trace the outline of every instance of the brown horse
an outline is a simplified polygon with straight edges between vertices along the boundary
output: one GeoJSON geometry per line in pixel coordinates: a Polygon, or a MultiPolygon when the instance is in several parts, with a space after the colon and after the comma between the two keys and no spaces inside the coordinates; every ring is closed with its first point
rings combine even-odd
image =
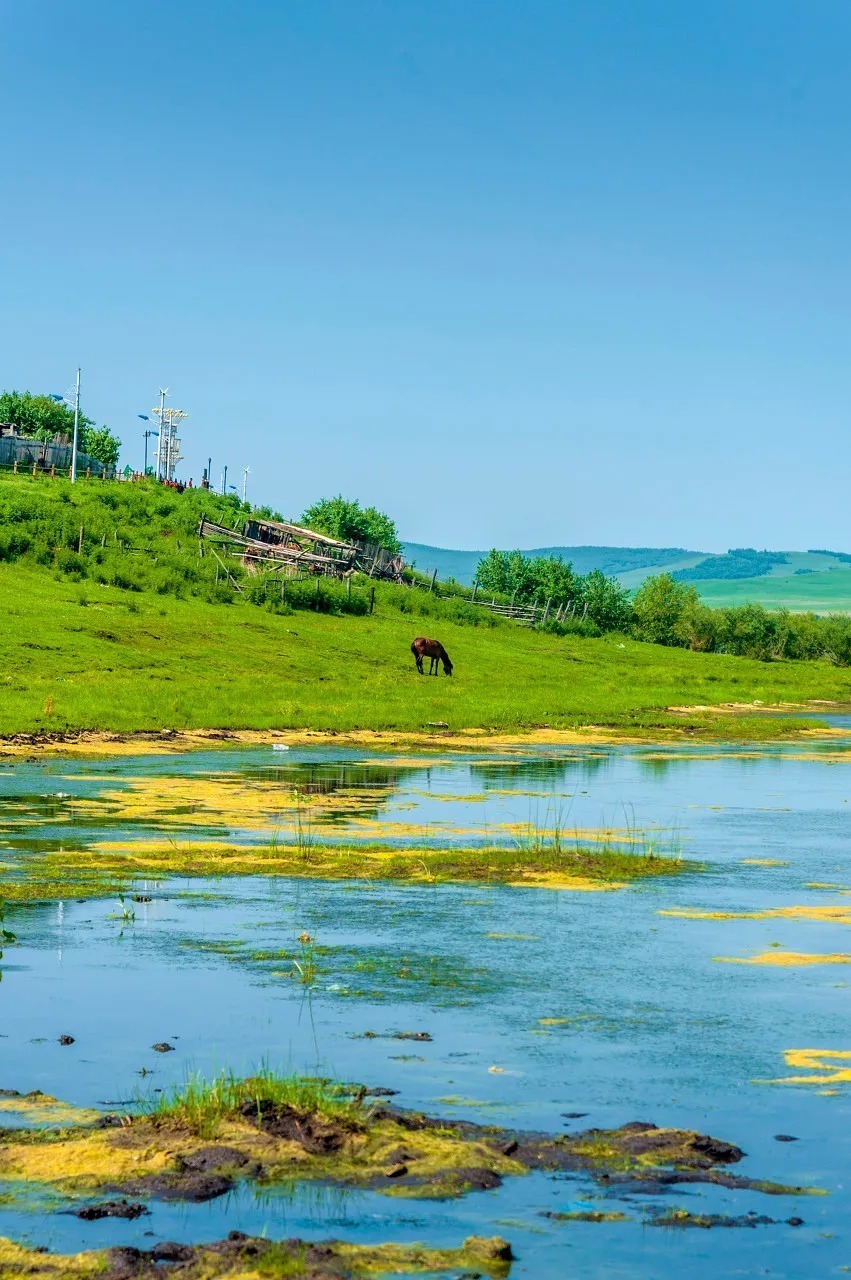
{"type": "Polygon", "coordinates": [[[424,674],[423,665],[423,658],[427,656],[430,660],[430,675],[437,675],[439,664],[442,663],[444,672],[448,677],[452,675],[453,665],[443,645],[438,641],[420,637],[413,641],[410,651],[414,654],[417,669],[420,674],[424,674]]]}

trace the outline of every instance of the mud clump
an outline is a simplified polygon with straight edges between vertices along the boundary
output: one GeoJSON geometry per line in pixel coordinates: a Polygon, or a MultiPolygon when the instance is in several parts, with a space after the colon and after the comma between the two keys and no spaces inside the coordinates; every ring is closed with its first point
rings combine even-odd
{"type": "Polygon", "coordinates": [[[673,1145],[678,1147],[677,1159],[682,1164],[706,1165],[736,1163],[743,1158],[744,1152],[733,1144],[703,1134],[661,1129],[657,1126],[646,1122],[633,1122],[612,1133],[618,1135],[618,1147],[626,1155],[638,1157],[660,1155],[664,1158],[670,1152],[673,1145]]]}
{"type": "Polygon", "coordinates": [[[167,1042],[163,1041],[157,1043],[152,1046],[153,1050],[159,1053],[165,1053],[175,1051],[175,1047],[167,1042]]]}
{"type": "Polygon", "coordinates": [[[150,1211],[145,1204],[123,1200],[108,1201],[97,1204],[85,1206],[73,1211],[73,1215],[83,1221],[97,1221],[109,1218],[129,1220],[135,1220],[142,1216],[149,1215],[150,1211]]]}
{"type": "Polygon", "coordinates": [[[275,1138],[296,1142],[312,1155],[328,1155],[340,1151],[349,1139],[359,1129],[352,1123],[348,1124],[338,1120],[327,1120],[317,1115],[303,1114],[287,1104],[251,1100],[242,1105],[241,1112],[246,1119],[255,1123],[266,1133],[275,1138]]]}
{"type": "Polygon", "coordinates": [[[146,1194],[165,1201],[179,1200],[194,1203],[204,1203],[226,1194],[233,1189],[237,1177],[254,1178],[262,1175],[262,1166],[237,1148],[226,1146],[210,1146],[176,1156],[174,1168],[161,1174],[154,1174],[123,1185],[121,1190],[134,1194],[146,1194]]]}

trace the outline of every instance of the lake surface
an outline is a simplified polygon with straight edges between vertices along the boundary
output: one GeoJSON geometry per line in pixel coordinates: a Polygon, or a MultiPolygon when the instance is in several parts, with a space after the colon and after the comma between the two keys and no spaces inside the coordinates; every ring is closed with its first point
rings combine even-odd
{"type": "Polygon", "coordinates": [[[695,1277],[840,1275],[851,1262],[849,1084],[836,1076],[844,1059],[818,1059],[803,1071],[786,1060],[790,1050],[849,1051],[849,929],[848,849],[851,749],[828,741],[754,748],[550,748],[457,755],[384,755],[337,747],[273,753],[272,748],[102,760],[17,762],[0,769],[0,860],[23,864],[51,850],[163,840],[258,843],[309,831],[312,839],[465,845],[512,842],[528,829],[645,830],[664,852],[677,844],[694,871],[607,892],[246,877],[137,882],[152,902],[136,904],[132,922],[112,899],[16,905],[6,912],[19,943],[4,952],[0,990],[0,1088],[41,1089],[73,1103],[115,1109],[182,1081],[188,1070],[249,1072],[259,1064],[398,1089],[398,1104],[437,1114],[555,1132],[639,1120],[698,1129],[739,1144],[748,1155],[735,1172],[823,1190],[827,1195],[778,1197],[695,1185],[626,1199],[589,1177],[533,1174],[452,1202],[412,1201],[317,1186],[239,1193],[204,1205],[151,1204],[150,1218],[93,1223],[0,1198],[0,1234],[59,1249],[215,1239],[234,1229],[271,1235],[458,1244],[468,1234],[502,1234],[518,1254],[512,1276],[634,1278],[687,1272],[695,1277]],[[804,1225],[711,1230],[655,1228],[647,1220],[668,1208],[804,1219],[804,1225]],[[304,930],[318,943],[319,974],[309,989],[293,978],[291,957],[304,930]],[[624,1211],[626,1223],[553,1222],[541,1213],[585,1208],[624,1211]],[[781,955],[834,957],[831,963],[741,963],[781,955]],[[425,1031],[428,1043],[393,1038],[396,1033],[425,1031]],[[165,1039],[176,1052],[158,1055],[151,1046],[165,1039]]]}

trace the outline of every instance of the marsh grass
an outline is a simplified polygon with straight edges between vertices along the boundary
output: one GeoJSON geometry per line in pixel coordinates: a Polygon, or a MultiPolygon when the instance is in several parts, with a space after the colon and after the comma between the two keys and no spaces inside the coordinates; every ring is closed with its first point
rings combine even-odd
{"type": "Polygon", "coordinates": [[[342,1123],[354,1129],[364,1129],[369,1118],[369,1106],[364,1106],[362,1093],[325,1080],[277,1073],[264,1062],[253,1076],[241,1079],[228,1070],[210,1078],[191,1072],[183,1083],[160,1095],[156,1101],[140,1101],[140,1112],[161,1125],[184,1127],[203,1138],[216,1137],[224,1121],[237,1118],[255,1107],[259,1115],[264,1106],[271,1105],[289,1109],[303,1117],[311,1116],[342,1123]]]}
{"type": "Polygon", "coordinates": [[[292,977],[297,979],[303,986],[311,986],[315,983],[317,976],[317,950],[315,939],[305,931],[297,938],[301,949],[300,959],[293,959],[292,977]]]}
{"type": "Polygon", "coordinates": [[[632,812],[625,812],[626,823],[623,837],[597,842],[582,839],[580,835],[568,829],[566,823],[569,807],[560,806],[555,809],[548,809],[543,822],[533,818],[514,843],[518,861],[527,873],[570,873],[572,869],[592,878],[629,880],[655,874],[669,874],[679,869],[682,862],[682,840],[677,828],[647,830],[638,826],[632,812]]]}

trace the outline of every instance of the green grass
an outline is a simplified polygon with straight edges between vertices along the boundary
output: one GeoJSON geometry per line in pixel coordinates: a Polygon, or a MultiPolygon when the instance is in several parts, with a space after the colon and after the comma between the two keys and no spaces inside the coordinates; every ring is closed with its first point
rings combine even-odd
{"type": "MultiPolygon", "coordinates": [[[[835,567],[804,574],[766,575],[761,577],[737,580],[705,580],[696,584],[702,599],[710,606],[737,606],[756,601],[769,609],[785,608],[795,612],[813,612],[822,614],[851,612],[851,569],[835,567]]],[[[816,563],[817,557],[807,557],[816,563]]]]}
{"type": "Polygon", "coordinates": [[[239,1115],[247,1104],[259,1109],[265,1104],[290,1109],[303,1117],[314,1116],[343,1123],[349,1128],[362,1129],[369,1114],[362,1104],[362,1098],[331,1083],[313,1078],[279,1074],[264,1065],[252,1076],[244,1080],[225,1070],[211,1079],[191,1072],[183,1083],[159,1095],[154,1102],[142,1105],[142,1113],[168,1125],[181,1125],[201,1137],[215,1137],[224,1119],[239,1115]]]}
{"type": "MultiPolygon", "coordinates": [[[[306,611],[284,618],[249,605],[225,606],[55,578],[48,570],[0,563],[0,606],[4,619],[5,662],[0,680],[0,734],[214,728],[420,731],[430,722],[445,721],[453,729],[524,730],[602,725],[643,733],[674,726],[710,736],[719,734],[718,719],[703,713],[677,718],[665,711],[671,705],[802,702],[810,698],[851,701],[851,671],[816,662],[772,663],[665,648],[611,636],[599,640],[552,636],[512,626],[470,627],[447,620],[410,618],[380,598],[373,617],[330,616],[306,611]],[[412,638],[423,631],[437,634],[453,657],[454,678],[417,676],[409,649],[412,638]]],[[[760,716],[723,719],[719,730],[727,738],[766,738],[788,729],[760,716]]]]}

